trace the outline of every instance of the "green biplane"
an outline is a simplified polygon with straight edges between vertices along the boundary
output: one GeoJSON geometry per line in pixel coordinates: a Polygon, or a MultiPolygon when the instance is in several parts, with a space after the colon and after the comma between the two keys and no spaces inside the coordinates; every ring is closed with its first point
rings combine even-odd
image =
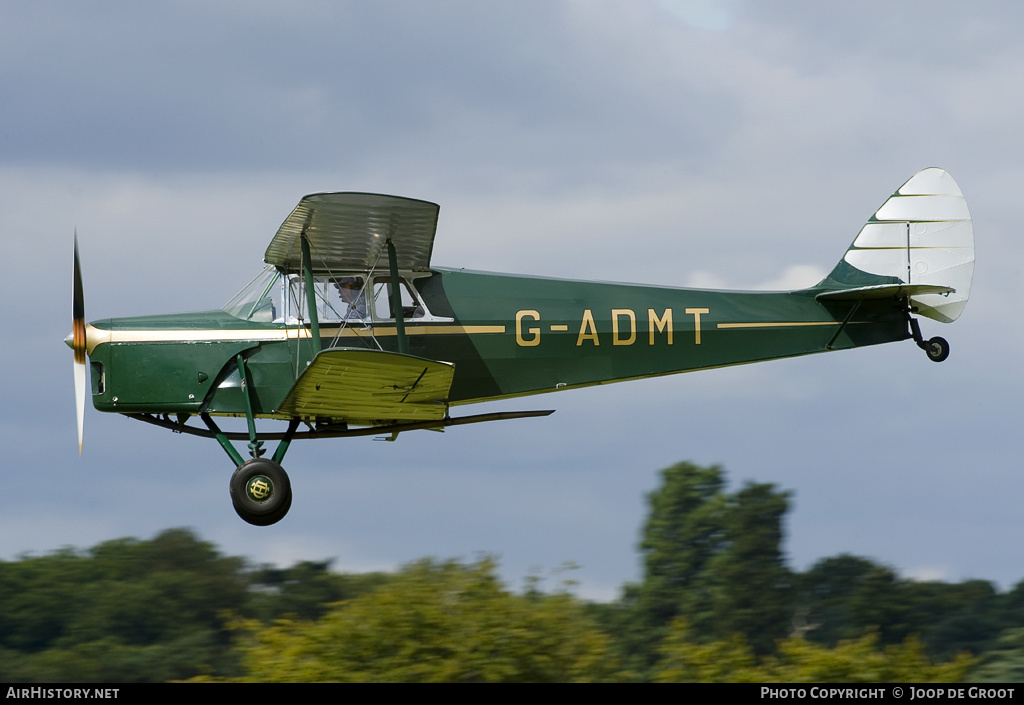
{"type": "Polygon", "coordinates": [[[430,261],[439,207],[426,201],[366,193],[323,193],[306,196],[283,223],[265,253],[266,268],[221,309],[196,313],[105,319],[86,325],[76,236],[73,334],[66,341],[74,349],[80,453],[85,396],[90,376],[93,406],[178,432],[217,439],[235,466],[229,490],[237,514],[253,525],[279,522],[291,506],[291,487],[281,463],[292,440],[401,432],[551,414],[551,410],[450,416],[451,407],[586,386],[913,339],[935,362],[945,360],[950,349],[943,338],[923,339],[915,314],[948,323],[958,318],[968,299],[974,264],[973,225],[961,190],[946,172],[932,167],[913,176],[870,217],[832,273],[812,288],[785,292],[734,292],[553,279],[432,267],[430,261]],[[247,432],[225,432],[216,417],[246,418],[247,432]],[[287,428],[270,433],[257,430],[257,419],[283,420],[287,428]],[[232,444],[248,441],[248,461],[232,444]],[[264,442],[278,441],[274,452],[265,458],[264,442]]]}

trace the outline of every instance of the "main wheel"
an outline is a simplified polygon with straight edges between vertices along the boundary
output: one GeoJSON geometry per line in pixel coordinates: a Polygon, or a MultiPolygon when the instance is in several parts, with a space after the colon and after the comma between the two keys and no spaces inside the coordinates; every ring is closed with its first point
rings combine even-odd
{"type": "Polygon", "coordinates": [[[230,495],[236,512],[245,522],[259,526],[264,526],[274,524],[284,517],[291,506],[292,496],[289,479],[283,468],[276,462],[262,458],[255,458],[244,463],[235,470],[230,482],[230,495]]]}
{"type": "Polygon", "coordinates": [[[948,358],[950,350],[950,346],[944,338],[938,337],[933,337],[927,341],[924,346],[925,351],[929,359],[936,362],[941,362],[948,358]]]}

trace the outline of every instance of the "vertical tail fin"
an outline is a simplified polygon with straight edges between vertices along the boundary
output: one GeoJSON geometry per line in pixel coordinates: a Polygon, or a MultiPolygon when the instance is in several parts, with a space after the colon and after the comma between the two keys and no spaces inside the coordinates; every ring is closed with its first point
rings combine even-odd
{"type": "Polygon", "coordinates": [[[929,168],[917,173],[887,199],[866,223],[840,262],[819,287],[833,290],[905,284],[924,292],[929,285],[954,289],[945,293],[917,293],[911,295],[911,302],[921,315],[946,323],[954,321],[963,310],[969,297],[975,259],[972,221],[962,192],[949,174],[939,168],[929,168]]]}

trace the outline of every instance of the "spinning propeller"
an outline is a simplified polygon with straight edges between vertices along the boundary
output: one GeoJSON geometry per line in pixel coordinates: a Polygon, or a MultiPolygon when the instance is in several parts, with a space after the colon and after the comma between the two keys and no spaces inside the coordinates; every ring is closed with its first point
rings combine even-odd
{"type": "Polygon", "coordinates": [[[73,331],[66,341],[73,350],[74,354],[74,375],[79,451],[81,455],[83,440],[84,414],[87,391],[86,348],[86,328],[84,310],[84,299],[76,231],[74,247],[74,278],[73,301],[73,331]]]}

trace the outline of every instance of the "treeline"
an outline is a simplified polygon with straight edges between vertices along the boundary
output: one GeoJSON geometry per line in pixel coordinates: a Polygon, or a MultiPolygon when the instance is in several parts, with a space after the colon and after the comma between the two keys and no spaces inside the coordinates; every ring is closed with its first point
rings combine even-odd
{"type": "Polygon", "coordinates": [[[786,567],[781,548],[783,519],[789,508],[789,494],[770,484],[748,483],[735,492],[726,492],[724,472],[718,467],[701,467],[683,462],[662,471],[662,485],[648,496],[649,510],[640,545],[645,570],[643,582],[626,586],[618,603],[590,606],[603,628],[612,635],[622,657],[638,673],[654,678],[666,649],[681,644],[741,644],[747,663],[772,664],[799,648],[821,648],[847,652],[873,644],[881,650],[904,649],[936,662],[970,663],[969,676],[974,679],[1015,680],[1024,673],[1024,580],[1003,594],[988,580],[970,580],[958,583],[904,579],[887,566],[847,554],[823,559],[803,573],[786,567]]]}
{"type": "Polygon", "coordinates": [[[766,682],[1021,681],[1024,677],[1024,580],[1006,593],[983,579],[956,583],[911,581],[868,559],[845,555],[823,559],[803,573],[786,567],[781,551],[782,525],[790,495],[769,484],[751,483],[728,493],[722,469],[681,463],[663,471],[663,484],[648,497],[650,509],[640,546],[645,568],[642,582],[625,586],[621,599],[604,605],[582,602],[565,586],[546,593],[534,579],[519,594],[502,585],[494,563],[422,560],[395,573],[337,574],[328,562],[301,562],[289,568],[248,565],[243,558],[222,556],[213,545],[182,529],[167,530],[151,540],[118,539],[84,550],[62,550],[46,556],[0,562],[0,680],[7,682],[131,682],[176,680],[321,681],[733,681],[766,682]]]}

